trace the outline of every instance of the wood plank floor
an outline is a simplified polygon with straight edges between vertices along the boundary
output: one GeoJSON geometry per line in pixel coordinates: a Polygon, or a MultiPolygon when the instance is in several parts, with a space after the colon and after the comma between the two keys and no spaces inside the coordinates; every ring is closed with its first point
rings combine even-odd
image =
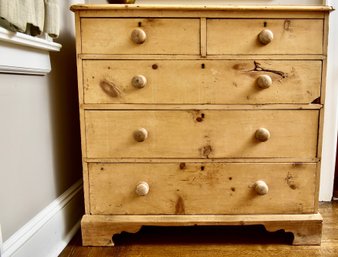
{"type": "Polygon", "coordinates": [[[288,244],[292,241],[292,234],[285,233],[281,231],[270,233],[265,231],[264,227],[259,226],[233,227],[178,227],[172,228],[146,227],[142,228],[140,232],[133,234],[123,233],[114,237],[116,247],[81,247],[80,231],[58,257],[171,257],[240,257],[244,256],[257,257],[317,257],[321,256],[330,257],[338,257],[338,202],[320,203],[320,211],[324,220],[322,242],[322,246],[292,246],[288,244]]]}

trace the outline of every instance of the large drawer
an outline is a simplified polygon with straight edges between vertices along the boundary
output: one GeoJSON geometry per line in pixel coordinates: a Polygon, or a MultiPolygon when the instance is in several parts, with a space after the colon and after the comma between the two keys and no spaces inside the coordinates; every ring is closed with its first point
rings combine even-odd
{"type": "Polygon", "coordinates": [[[109,19],[99,18],[81,18],[82,53],[89,54],[196,54],[200,54],[200,23],[199,19],[187,19],[153,18],[113,18],[109,19]],[[134,31],[140,32],[141,29],[144,33],[143,36],[136,36],[136,40],[146,39],[143,43],[133,41],[131,36],[134,31]]]}
{"type": "Polygon", "coordinates": [[[97,214],[276,214],[299,213],[313,213],[316,193],[316,164],[278,164],[266,163],[260,164],[244,163],[157,163],[101,164],[89,163],[90,214],[97,214]],[[266,195],[261,195],[256,192],[256,181],[263,181],[268,186],[268,191],[258,191],[266,195]],[[149,188],[148,192],[139,185],[147,184],[149,188]]]}
{"type": "Polygon", "coordinates": [[[310,103],[320,96],[321,74],[321,61],[275,60],[198,60],[128,60],[124,61],[118,60],[83,60],[84,103],[134,103],[201,104],[205,103],[216,104],[256,104],[279,103],[310,103]],[[262,78],[266,80],[266,76],[270,77],[272,84],[261,84],[262,78]]]}
{"type": "Polygon", "coordinates": [[[295,54],[323,54],[323,20],[319,19],[207,19],[207,53],[211,55],[220,54],[295,54]],[[258,36],[262,31],[268,29],[273,33],[273,38],[271,42],[265,45],[258,40],[258,36]]]}
{"type": "Polygon", "coordinates": [[[85,111],[85,119],[87,151],[87,158],[235,158],[239,157],[244,158],[288,157],[293,158],[315,158],[317,146],[318,110],[184,110],[170,111],[166,110],[150,111],[127,111],[123,110],[111,111],[93,111],[85,111]],[[270,138],[264,142],[260,141],[265,139],[258,136],[259,140],[256,137],[258,133],[267,139],[267,134],[266,128],[270,134],[270,138]],[[143,137],[143,142],[136,141],[143,137]]]}

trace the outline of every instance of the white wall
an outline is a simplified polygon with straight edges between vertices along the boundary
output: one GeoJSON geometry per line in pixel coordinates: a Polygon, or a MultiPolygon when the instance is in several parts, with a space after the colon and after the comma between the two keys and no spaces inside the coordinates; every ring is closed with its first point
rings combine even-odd
{"type": "Polygon", "coordinates": [[[51,54],[52,72],[47,76],[39,76],[0,74],[0,116],[2,121],[0,128],[0,154],[1,158],[0,181],[0,220],[4,241],[61,194],[81,177],[81,166],[80,143],[78,115],[75,53],[74,24],[73,15],[69,10],[70,3],[75,1],[61,0],[61,35],[56,41],[63,45],[61,52],[51,54]]]}
{"type": "MultiPolygon", "coordinates": [[[[333,11],[330,16],[328,60],[327,86],[324,126],[323,150],[322,157],[321,176],[320,195],[319,199],[327,201],[331,200],[333,191],[333,186],[336,154],[337,140],[336,140],[338,124],[338,62],[337,64],[338,56],[338,50],[337,46],[338,42],[338,15],[337,11],[333,11]]],[[[325,3],[338,9],[337,1],[329,0],[325,3]]]]}
{"type": "Polygon", "coordinates": [[[53,160],[53,140],[49,98],[50,98],[48,81],[48,77],[8,75],[0,74],[0,115],[3,121],[0,127],[0,154],[2,161],[0,176],[0,201],[1,205],[0,220],[2,225],[3,239],[5,240],[15,231],[23,225],[41,209],[51,201],[56,195],[56,191],[54,183],[55,172],[53,160]]]}

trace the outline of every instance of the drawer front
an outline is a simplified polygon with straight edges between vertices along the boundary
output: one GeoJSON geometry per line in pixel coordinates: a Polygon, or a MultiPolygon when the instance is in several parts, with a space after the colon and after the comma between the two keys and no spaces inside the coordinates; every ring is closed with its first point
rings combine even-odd
{"type": "Polygon", "coordinates": [[[101,54],[200,54],[200,35],[199,31],[200,25],[199,19],[144,19],[140,18],[120,19],[116,18],[110,19],[102,19],[90,18],[81,20],[82,48],[82,53],[101,54]],[[145,34],[133,37],[132,34],[136,32],[145,34]],[[134,40],[141,40],[145,39],[143,43],[134,40]]]}
{"type": "Polygon", "coordinates": [[[84,80],[84,103],[120,103],[199,104],[207,103],[214,104],[256,104],[279,103],[310,103],[320,96],[321,74],[321,61],[302,61],[280,60],[269,61],[239,60],[234,61],[226,60],[201,61],[191,60],[166,60],[114,61],[88,60],[83,62],[84,80]],[[267,86],[260,81],[268,76],[271,80],[267,86]]]}
{"type": "Polygon", "coordinates": [[[316,164],[240,164],[231,163],[227,164],[221,163],[175,163],[147,164],[143,163],[121,164],[91,164],[89,166],[90,214],[255,214],[310,213],[315,211],[314,207],[316,183],[316,164]],[[267,194],[261,195],[256,192],[256,184],[258,180],[266,182],[269,191],[259,192],[267,194]],[[139,185],[149,185],[149,191],[143,188],[139,185]]]}
{"type": "Polygon", "coordinates": [[[211,55],[220,54],[323,54],[323,20],[317,19],[240,19],[207,19],[207,53],[211,55]],[[267,29],[273,33],[273,38],[271,42],[265,45],[258,40],[258,36],[262,31],[267,29]]]}
{"type": "Polygon", "coordinates": [[[231,110],[227,111],[217,110],[188,110],[172,111],[161,110],[157,111],[85,111],[86,127],[87,157],[92,158],[235,158],[239,157],[248,158],[270,157],[311,158],[316,157],[318,120],[319,110],[245,110],[237,111],[231,110]],[[270,137],[267,141],[261,142],[267,139],[270,132],[270,137]]]}

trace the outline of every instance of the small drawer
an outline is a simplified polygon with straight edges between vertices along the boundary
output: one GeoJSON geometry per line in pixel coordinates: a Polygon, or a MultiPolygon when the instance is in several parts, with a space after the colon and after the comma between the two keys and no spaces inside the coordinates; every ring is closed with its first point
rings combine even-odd
{"type": "Polygon", "coordinates": [[[124,19],[120,18],[105,19],[89,18],[90,19],[83,18],[81,21],[82,49],[82,53],[89,54],[167,54],[200,54],[200,35],[199,31],[200,27],[199,19],[174,19],[128,18],[124,19]]]}
{"type": "Polygon", "coordinates": [[[317,19],[228,19],[207,19],[207,52],[209,55],[230,54],[237,54],[241,55],[246,54],[323,54],[323,20],[317,19]]]}
{"type": "Polygon", "coordinates": [[[87,158],[271,158],[275,157],[294,158],[316,158],[317,147],[318,110],[189,110],[127,111],[123,110],[113,111],[93,111],[85,111],[86,140],[87,144],[87,158]]]}
{"type": "Polygon", "coordinates": [[[191,163],[147,163],[89,164],[89,181],[90,213],[95,215],[118,214],[278,214],[313,213],[315,209],[316,173],[317,165],[313,163],[304,164],[300,163],[295,164],[265,163],[256,164],[252,163],[191,163]]]}
{"type": "Polygon", "coordinates": [[[176,104],[249,104],[288,103],[309,104],[320,96],[321,74],[321,61],[275,60],[199,60],[140,60],[136,61],[130,60],[124,61],[83,60],[84,103],[105,103],[176,104]]]}

